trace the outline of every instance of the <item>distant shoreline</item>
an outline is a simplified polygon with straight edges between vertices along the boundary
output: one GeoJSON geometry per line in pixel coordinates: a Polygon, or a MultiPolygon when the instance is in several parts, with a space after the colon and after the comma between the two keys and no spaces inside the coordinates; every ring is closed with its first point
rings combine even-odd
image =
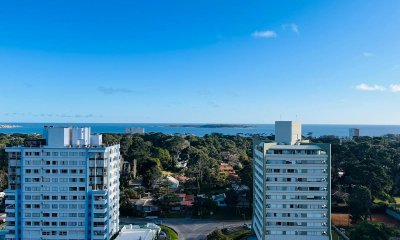
{"type": "Polygon", "coordinates": [[[15,125],[5,124],[0,124],[0,129],[8,129],[17,128],[21,128],[24,126],[19,125],[15,125]]]}
{"type": "Polygon", "coordinates": [[[253,128],[255,127],[251,125],[239,124],[172,124],[167,126],[167,127],[176,128],[253,128]]]}

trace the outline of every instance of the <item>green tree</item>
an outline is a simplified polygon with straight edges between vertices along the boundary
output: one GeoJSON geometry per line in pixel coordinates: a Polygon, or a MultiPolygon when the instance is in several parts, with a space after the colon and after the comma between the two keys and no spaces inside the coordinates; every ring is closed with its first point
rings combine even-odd
{"type": "Polygon", "coordinates": [[[360,223],[350,232],[350,239],[353,240],[384,240],[388,240],[394,234],[392,230],[384,225],[379,223],[365,221],[360,223]]]}
{"type": "Polygon", "coordinates": [[[214,159],[210,158],[203,149],[199,149],[191,147],[189,151],[190,158],[188,164],[188,168],[186,172],[187,176],[195,180],[196,185],[199,192],[203,190],[208,191],[213,188],[216,187],[219,182],[218,175],[219,177],[218,168],[218,162],[214,159]]]}
{"type": "Polygon", "coordinates": [[[216,230],[214,231],[210,234],[207,236],[207,240],[230,240],[230,238],[224,235],[221,231],[222,230],[216,230]]]}
{"type": "Polygon", "coordinates": [[[352,191],[348,199],[349,211],[351,215],[353,223],[354,222],[356,222],[360,220],[367,220],[370,215],[370,208],[372,204],[371,201],[371,193],[369,189],[367,187],[363,186],[355,186],[352,191]]]}
{"type": "Polygon", "coordinates": [[[206,217],[211,215],[214,214],[217,209],[217,205],[216,204],[213,200],[209,198],[195,197],[195,201],[194,201],[192,209],[192,213],[194,217],[206,217]]]}
{"type": "Polygon", "coordinates": [[[142,175],[143,181],[143,185],[148,188],[153,186],[157,180],[161,177],[161,172],[160,163],[158,159],[152,158],[147,158],[142,160],[141,169],[140,171],[142,175]]]}
{"type": "Polygon", "coordinates": [[[154,157],[159,159],[164,170],[165,169],[171,170],[175,169],[176,164],[176,160],[172,158],[168,150],[158,147],[157,147],[153,149],[153,155],[154,157]]]}

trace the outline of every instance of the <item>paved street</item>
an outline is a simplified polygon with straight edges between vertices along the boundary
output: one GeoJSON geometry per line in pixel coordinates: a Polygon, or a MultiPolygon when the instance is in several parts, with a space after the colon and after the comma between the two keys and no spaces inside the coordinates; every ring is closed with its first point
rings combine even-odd
{"type": "MultiPolygon", "coordinates": [[[[179,235],[179,240],[199,240],[206,239],[206,236],[211,232],[216,229],[220,229],[226,227],[240,226],[244,224],[243,220],[228,220],[222,221],[206,219],[177,218],[171,219],[156,219],[157,221],[161,220],[163,224],[171,227],[175,229],[179,235]]],[[[150,222],[154,222],[154,219],[134,218],[120,217],[120,224],[140,224],[150,222]]],[[[250,220],[246,220],[247,225],[251,223],[250,220]]]]}

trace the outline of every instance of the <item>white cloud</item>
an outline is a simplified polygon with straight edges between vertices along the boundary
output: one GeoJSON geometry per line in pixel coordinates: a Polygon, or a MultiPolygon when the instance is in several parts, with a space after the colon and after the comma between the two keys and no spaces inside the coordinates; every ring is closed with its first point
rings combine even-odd
{"type": "Polygon", "coordinates": [[[398,93],[400,93],[400,84],[391,84],[389,87],[391,92],[398,93]]]}
{"type": "Polygon", "coordinates": [[[356,86],[357,91],[358,90],[365,91],[384,91],[387,89],[383,86],[377,85],[370,85],[363,83],[362,83],[356,86]]]}
{"type": "Polygon", "coordinates": [[[251,35],[255,38],[276,38],[277,36],[276,32],[268,30],[266,31],[256,31],[251,35]]]}
{"type": "Polygon", "coordinates": [[[293,32],[298,34],[299,32],[298,25],[294,23],[290,23],[292,24],[283,24],[282,27],[283,30],[289,29],[293,32]]]}
{"type": "Polygon", "coordinates": [[[291,24],[291,30],[296,33],[299,33],[299,30],[297,25],[295,24],[291,24]]]}
{"type": "Polygon", "coordinates": [[[366,57],[372,57],[375,55],[373,53],[369,52],[363,52],[363,56],[366,57]]]}

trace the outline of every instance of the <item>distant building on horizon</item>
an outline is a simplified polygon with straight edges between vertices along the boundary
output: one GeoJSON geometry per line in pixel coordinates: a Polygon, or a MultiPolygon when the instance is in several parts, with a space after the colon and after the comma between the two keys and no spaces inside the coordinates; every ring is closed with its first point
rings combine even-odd
{"type": "Polygon", "coordinates": [[[355,137],[359,137],[360,135],[360,129],[358,128],[349,128],[349,138],[351,138],[351,139],[355,137]]]}
{"type": "Polygon", "coordinates": [[[7,233],[5,239],[12,240],[22,239],[27,240],[52,239],[94,239],[110,240],[119,230],[119,176],[120,148],[119,144],[109,145],[103,145],[101,135],[92,135],[89,127],[44,127],[44,139],[26,141],[24,146],[7,147],[8,159],[8,188],[6,192],[7,233]]]}
{"type": "Polygon", "coordinates": [[[145,133],[145,129],[140,127],[133,127],[129,128],[125,128],[125,133],[130,134],[143,134],[145,133]]]}
{"type": "Polygon", "coordinates": [[[253,177],[253,228],[258,240],[331,240],[330,211],[330,172],[331,150],[330,144],[313,144],[301,140],[301,122],[287,121],[276,121],[275,126],[275,142],[269,142],[254,140],[253,145],[254,166],[253,177]]]}

